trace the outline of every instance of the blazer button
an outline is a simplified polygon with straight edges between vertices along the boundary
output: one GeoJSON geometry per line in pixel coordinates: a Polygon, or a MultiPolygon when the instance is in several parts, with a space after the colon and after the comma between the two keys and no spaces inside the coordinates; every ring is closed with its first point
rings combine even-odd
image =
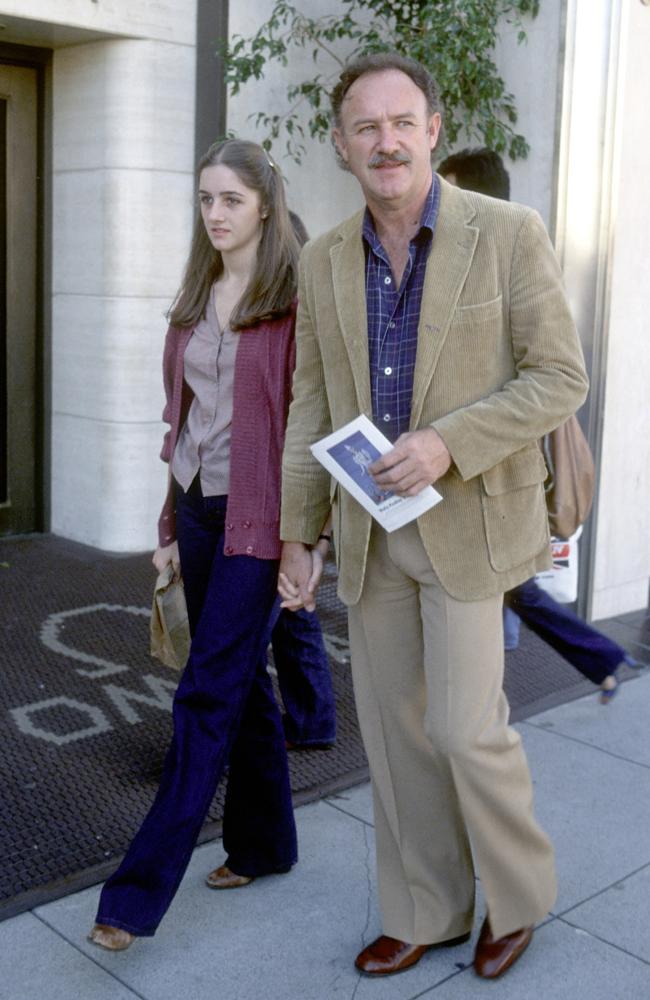
{"type": "Polygon", "coordinates": [[[253,546],[249,546],[251,545],[247,546],[245,551],[246,551],[247,554],[252,554],[253,552],[253,546]]]}
{"type": "Polygon", "coordinates": [[[234,550],[233,551],[233,547],[229,545],[230,546],[226,546],[225,549],[226,554],[232,554],[234,550]]]}

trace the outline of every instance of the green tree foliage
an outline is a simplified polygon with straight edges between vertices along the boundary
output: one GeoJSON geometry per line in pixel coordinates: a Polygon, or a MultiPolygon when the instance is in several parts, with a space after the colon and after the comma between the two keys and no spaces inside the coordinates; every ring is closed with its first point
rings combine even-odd
{"type": "Polygon", "coordinates": [[[275,0],[270,18],[250,37],[235,36],[226,53],[226,79],[232,94],[236,94],[249,79],[263,79],[267,63],[275,61],[287,66],[295,49],[311,50],[315,75],[287,87],[287,108],[274,115],[262,110],[250,117],[267,133],[262,143],[270,150],[275,140],[284,140],[286,153],[299,163],[304,152],[307,135],[322,140],[329,134],[329,93],[345,60],[355,55],[394,49],[428,66],[438,83],[445,112],[446,143],[452,147],[463,129],[470,144],[480,143],[513,159],[525,158],[530,148],[523,135],[516,133],[517,112],[513,95],[507,91],[493,58],[499,26],[507,23],[517,32],[518,42],[525,43],[524,19],[537,16],[540,0],[341,0],[342,8],[335,13],[310,18],[287,0],[275,0]],[[321,71],[324,54],[334,59],[335,71],[328,74],[321,71]]]}

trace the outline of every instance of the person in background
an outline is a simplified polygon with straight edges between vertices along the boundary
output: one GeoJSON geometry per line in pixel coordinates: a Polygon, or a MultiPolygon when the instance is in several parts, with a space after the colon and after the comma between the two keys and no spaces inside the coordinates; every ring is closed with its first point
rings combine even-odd
{"type": "Polygon", "coordinates": [[[474,969],[481,978],[499,977],[520,958],[555,899],[554,850],[532,814],[533,790],[519,734],[508,725],[508,706],[503,690],[502,594],[551,562],[543,483],[546,468],[537,441],[581,405],[588,387],[581,350],[549,239],[537,212],[458,189],[432,173],[431,161],[442,123],[436,87],[425,67],[391,52],[361,57],[345,66],[332,95],[333,136],[341,163],[359,180],[366,208],[306,245],[301,254],[297,327],[297,363],[283,459],[280,590],[286,607],[315,607],[313,545],[331,508],[340,597],[348,606],[350,646],[357,711],[371,772],[383,934],[359,952],[354,965],[368,976],[388,976],[415,965],[430,948],[457,945],[469,937],[475,906],[475,863],[489,911],[474,951],[474,969]],[[405,527],[387,534],[350,494],[336,486],[310,453],[311,444],[363,413],[369,414],[393,447],[368,468],[378,489],[409,497],[434,483],[444,500],[405,527]]]}
{"type": "MultiPolygon", "coordinates": [[[[286,872],[297,862],[297,846],[284,733],[266,664],[268,622],[275,603],[278,567],[281,459],[295,357],[294,325],[298,245],[288,214],[280,171],[259,144],[230,138],[211,147],[198,164],[198,214],[184,278],[171,311],[163,358],[163,375],[167,401],[163,417],[170,425],[160,456],[170,465],[169,488],[159,523],[159,546],[152,559],[159,572],[171,562],[175,572],[182,570],[192,640],[189,657],[173,703],[174,732],[156,798],[119,867],[103,887],[91,940],[109,950],[123,950],[138,936],[153,936],[179,885],[219,781],[228,764],[228,779],[223,820],[225,863],[209,874],[206,882],[214,889],[237,888],[260,876],[286,872]]],[[[322,562],[329,544],[319,540],[313,558],[322,562]]]]}
{"type": "MultiPolygon", "coordinates": [[[[539,586],[533,577],[504,594],[504,637],[506,650],[516,650],[519,640],[519,621],[523,620],[528,627],[588,679],[600,688],[600,702],[607,705],[618,691],[617,671],[625,663],[636,668],[636,663],[621,646],[582,620],[566,606],[557,602],[539,586]]],[[[510,197],[510,179],[500,154],[483,147],[462,150],[449,156],[438,165],[438,173],[452,184],[469,191],[477,191],[492,197],[508,201],[510,197]]]]}
{"type": "Polygon", "coordinates": [[[509,175],[499,154],[485,147],[464,149],[447,157],[437,166],[437,172],[449,182],[465,190],[478,192],[488,196],[506,201],[510,201],[510,180],[509,175]]]}

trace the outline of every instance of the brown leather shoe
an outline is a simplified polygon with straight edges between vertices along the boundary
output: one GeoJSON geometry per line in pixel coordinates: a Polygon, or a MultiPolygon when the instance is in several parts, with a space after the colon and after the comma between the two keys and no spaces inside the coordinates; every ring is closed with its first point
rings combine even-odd
{"type": "Polygon", "coordinates": [[[207,885],[211,888],[218,889],[229,889],[241,887],[249,884],[254,881],[254,877],[244,876],[236,874],[225,865],[219,867],[213,871],[207,876],[206,881],[207,885]]]}
{"type": "Polygon", "coordinates": [[[497,939],[492,936],[488,918],[486,918],[483,924],[476,947],[474,962],[474,968],[476,973],[483,978],[493,979],[499,977],[513,965],[523,953],[532,939],[533,927],[526,927],[497,939]]]}
{"type": "Polygon", "coordinates": [[[469,933],[459,937],[435,944],[413,945],[388,936],[382,935],[360,952],[355,961],[356,969],[369,976],[391,975],[405,970],[413,966],[419,961],[423,954],[432,948],[457,945],[466,942],[470,937],[469,933]]]}

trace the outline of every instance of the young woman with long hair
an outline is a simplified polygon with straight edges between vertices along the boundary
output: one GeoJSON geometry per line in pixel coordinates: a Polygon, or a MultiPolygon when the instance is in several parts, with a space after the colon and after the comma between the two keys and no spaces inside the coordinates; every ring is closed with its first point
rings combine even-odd
{"type": "MultiPolygon", "coordinates": [[[[137,937],[153,935],[180,883],[225,765],[230,765],[222,828],[226,862],[207,877],[211,888],[231,888],[247,884],[255,877],[288,871],[298,858],[283,728],[266,667],[265,640],[276,593],[279,555],[280,469],[295,353],[294,328],[298,244],[289,218],[280,172],[260,145],[231,138],[211,147],[199,164],[199,209],[182,286],[171,310],[163,362],[166,405],[163,417],[170,425],[160,456],[170,464],[169,490],[159,523],[159,544],[153,562],[160,572],[170,561],[177,572],[182,569],[192,641],[190,655],[173,704],[174,732],[156,799],[116,873],[105,883],[91,940],[110,950],[123,950],[137,937]]],[[[317,543],[326,553],[326,539],[317,543]]]]}

